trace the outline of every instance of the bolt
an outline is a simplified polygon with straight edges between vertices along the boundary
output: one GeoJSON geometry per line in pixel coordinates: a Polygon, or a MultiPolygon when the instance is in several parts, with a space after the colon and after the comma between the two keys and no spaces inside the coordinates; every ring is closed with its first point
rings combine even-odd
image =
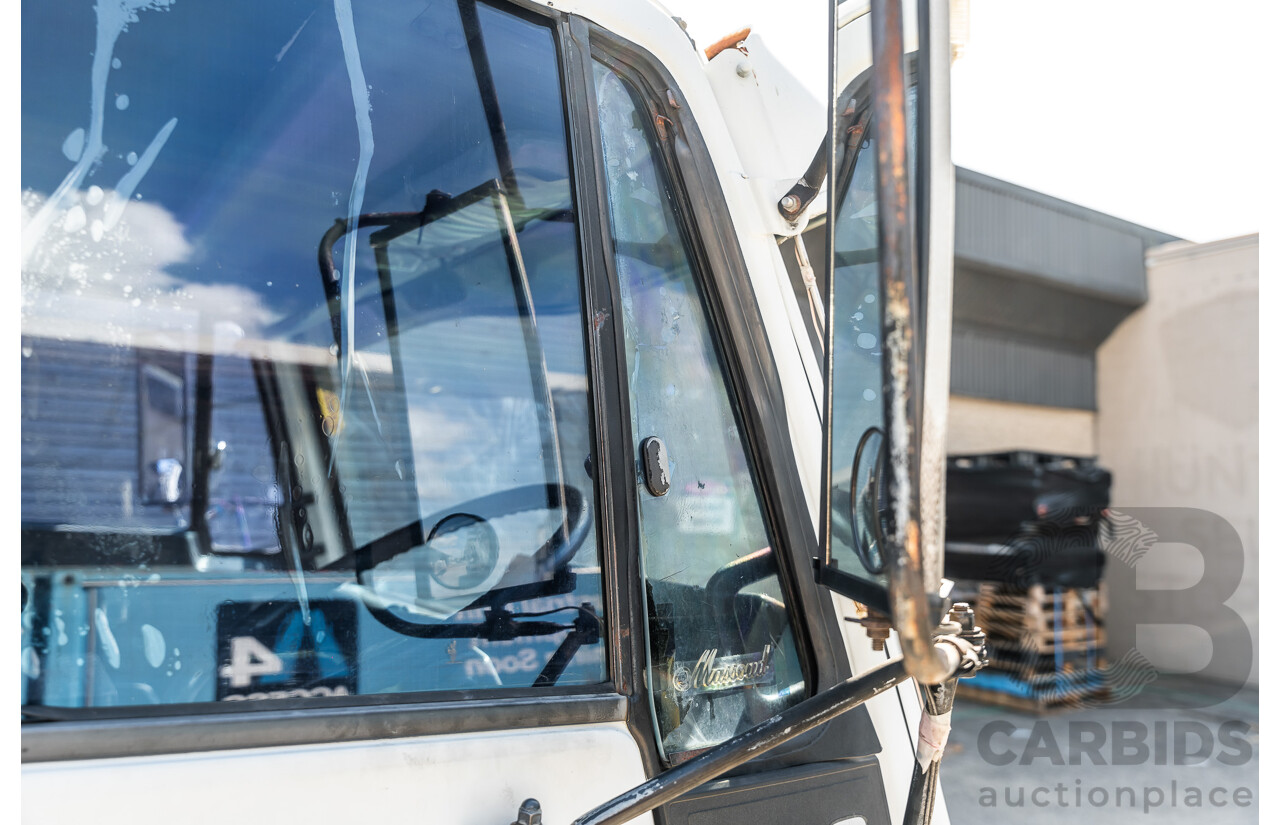
{"type": "Polygon", "coordinates": [[[747,78],[751,76],[752,70],[749,61],[744,60],[737,62],[736,69],[737,75],[742,78],[747,78]]]}
{"type": "Polygon", "coordinates": [[[540,803],[534,797],[526,800],[520,805],[516,821],[511,825],[541,825],[542,819],[542,814],[540,803]]]}
{"type": "Polygon", "coordinates": [[[788,194],[783,197],[779,203],[779,205],[784,212],[788,214],[793,214],[799,210],[801,206],[800,200],[796,195],[788,194]]]}
{"type": "Polygon", "coordinates": [[[975,616],[974,612],[969,604],[964,602],[957,602],[951,608],[948,619],[952,622],[959,624],[961,628],[961,632],[969,632],[973,631],[975,623],[975,616]]]}
{"type": "Polygon", "coordinates": [[[891,630],[891,624],[887,618],[876,614],[869,613],[861,622],[871,642],[873,651],[883,651],[891,630]]]}
{"type": "Polygon", "coordinates": [[[986,633],[976,625],[975,614],[970,605],[963,602],[957,602],[952,607],[948,617],[949,621],[960,628],[958,636],[973,645],[977,649],[978,663],[976,668],[959,674],[964,678],[973,676],[980,668],[985,667],[988,662],[988,656],[986,646],[986,633]]]}

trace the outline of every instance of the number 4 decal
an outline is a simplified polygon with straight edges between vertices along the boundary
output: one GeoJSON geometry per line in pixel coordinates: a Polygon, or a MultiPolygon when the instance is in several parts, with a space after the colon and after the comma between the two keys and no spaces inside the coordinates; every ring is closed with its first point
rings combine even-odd
{"type": "Polygon", "coordinates": [[[229,679],[231,687],[243,688],[250,685],[254,677],[281,673],[284,668],[281,658],[253,636],[237,636],[230,639],[230,663],[219,668],[219,677],[229,679]]]}

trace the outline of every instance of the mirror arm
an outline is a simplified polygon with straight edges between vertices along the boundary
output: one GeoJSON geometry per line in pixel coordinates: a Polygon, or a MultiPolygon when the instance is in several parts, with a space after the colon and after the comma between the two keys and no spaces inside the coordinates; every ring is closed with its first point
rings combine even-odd
{"type": "Polygon", "coordinates": [[[919,469],[918,434],[920,388],[917,383],[919,357],[914,347],[915,293],[915,261],[910,214],[903,20],[902,0],[872,0],[871,21],[873,65],[872,90],[877,158],[878,227],[886,372],[883,393],[888,446],[888,469],[893,513],[893,533],[888,538],[892,547],[887,564],[894,626],[898,633],[908,674],[923,685],[940,684],[953,669],[932,641],[939,619],[926,589],[918,494],[919,469]]]}
{"type": "Polygon", "coordinates": [[[777,207],[780,214],[789,221],[795,221],[799,216],[817,196],[827,175],[829,158],[829,137],[824,139],[804,174],[778,202],[777,207]]]}

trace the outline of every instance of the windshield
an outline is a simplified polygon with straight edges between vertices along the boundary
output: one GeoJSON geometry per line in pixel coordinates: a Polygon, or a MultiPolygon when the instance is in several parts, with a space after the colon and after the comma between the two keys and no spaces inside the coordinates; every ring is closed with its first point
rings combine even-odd
{"type": "Polygon", "coordinates": [[[24,707],[93,707],[600,683],[604,678],[591,433],[575,217],[555,43],[549,28],[476,2],[312,2],[196,4],[133,0],[120,4],[27,3],[23,10],[22,522],[24,707]]]}

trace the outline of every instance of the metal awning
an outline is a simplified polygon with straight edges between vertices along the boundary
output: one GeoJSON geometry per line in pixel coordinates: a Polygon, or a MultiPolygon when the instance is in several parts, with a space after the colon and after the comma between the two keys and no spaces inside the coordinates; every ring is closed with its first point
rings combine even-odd
{"type": "Polygon", "coordinates": [[[952,392],[981,398],[1084,409],[1095,407],[1093,352],[1124,319],[1146,301],[1145,249],[1179,238],[969,170],[957,167],[954,305],[953,309],[952,392]]]}

